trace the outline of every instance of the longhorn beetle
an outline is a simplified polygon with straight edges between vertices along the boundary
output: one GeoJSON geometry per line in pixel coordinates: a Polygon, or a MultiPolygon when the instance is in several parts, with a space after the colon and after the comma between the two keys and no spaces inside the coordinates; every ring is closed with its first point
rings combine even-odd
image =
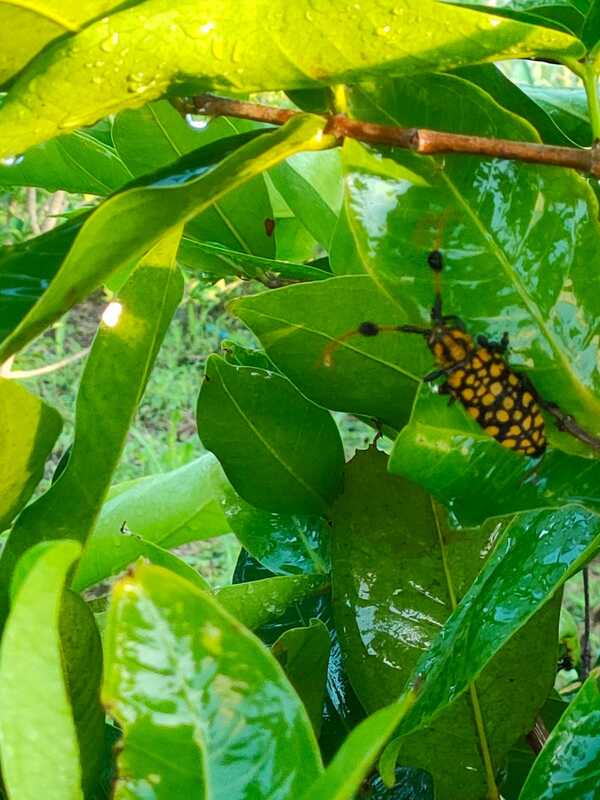
{"type": "Polygon", "coordinates": [[[511,370],[504,357],[508,346],[508,334],[504,333],[500,342],[492,342],[482,335],[474,340],[466,331],[463,321],[453,315],[443,315],[440,282],[440,274],[443,268],[442,253],[436,249],[428,253],[427,261],[435,276],[435,298],[431,313],[431,324],[429,328],[411,325],[379,325],[373,322],[362,322],[357,329],[344,334],[328,347],[324,355],[325,365],[330,366],[332,352],[343,341],[355,335],[372,337],[384,332],[398,332],[422,335],[440,367],[422,378],[428,382],[444,377],[446,381],[438,387],[438,393],[451,395],[450,402],[458,400],[483,429],[503,446],[521,454],[536,458],[542,457],[546,449],[544,422],[540,407],[541,402],[528,377],[511,370]]]}

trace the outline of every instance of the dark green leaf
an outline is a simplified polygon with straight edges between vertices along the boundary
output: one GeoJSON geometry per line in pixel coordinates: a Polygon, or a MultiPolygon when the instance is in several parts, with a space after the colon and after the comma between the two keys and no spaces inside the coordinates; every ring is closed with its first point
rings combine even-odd
{"type": "Polygon", "coordinates": [[[328,587],[327,579],[322,576],[298,575],[294,576],[281,576],[246,582],[223,587],[217,591],[216,597],[224,609],[249,629],[254,630],[282,616],[290,606],[312,596],[326,594],[328,587]]]}
{"type": "Polygon", "coordinates": [[[30,498],[35,488],[42,477],[45,463],[62,428],[62,419],[57,412],[14,380],[0,378],[0,418],[2,422],[0,429],[0,531],[5,530],[30,498]]]}
{"type": "Polygon", "coordinates": [[[598,734],[600,723],[600,698],[599,671],[595,669],[582,687],[552,732],[531,771],[518,800],[592,800],[596,797],[600,783],[600,738],[598,734]]]}
{"type": "Polygon", "coordinates": [[[80,545],[73,541],[62,541],[52,545],[36,559],[17,592],[4,633],[0,653],[0,740],[3,778],[10,797],[45,797],[49,800],[62,800],[66,797],[83,800],[82,785],[83,777],[77,731],[64,668],[61,647],[60,614],[63,601],[63,589],[69,569],[80,554],[80,545]]]}
{"type": "Polygon", "coordinates": [[[318,751],[306,712],[271,654],[208,595],[159,567],[139,566],[134,575],[122,579],[115,587],[105,637],[107,665],[103,699],[124,729],[123,748],[118,759],[119,777],[114,798],[142,798],[149,790],[156,800],[190,797],[234,800],[264,796],[264,776],[268,775],[268,796],[274,800],[285,800],[300,793],[322,771],[318,751]]]}
{"type": "MultiPolygon", "coordinates": [[[[99,779],[102,766],[108,755],[105,743],[105,714],[100,702],[100,689],[102,681],[102,645],[93,614],[85,602],[79,595],[67,590],[64,594],[60,617],[60,655],[64,669],[65,681],[78,738],[84,795],[90,798],[99,779]]],[[[28,690],[33,690],[30,684],[28,690]]]]}
{"type": "Polygon", "coordinates": [[[304,704],[316,735],[318,738],[321,727],[329,656],[331,644],[329,633],[324,623],[319,620],[312,620],[308,627],[291,629],[285,632],[272,646],[272,652],[282,666],[290,682],[304,704]]]}
{"type": "Polygon", "coordinates": [[[12,156],[30,146],[123,109],[138,106],[163,95],[171,86],[180,93],[226,87],[235,91],[308,88],[386,75],[408,75],[508,57],[580,58],[584,47],[568,35],[425,0],[415,7],[412,0],[369,0],[358,15],[350,2],[316,5],[308,0],[301,0],[293,5],[265,2],[258,8],[254,0],[244,0],[233,7],[214,0],[203,7],[200,16],[195,5],[181,7],[166,15],[162,0],[149,0],[141,5],[99,20],[77,35],[46,49],[22,74],[12,88],[0,113],[0,157],[12,156]],[[103,71],[99,81],[94,81],[101,60],[103,71]]]}
{"type": "Polygon", "coordinates": [[[549,449],[541,460],[534,461],[501,446],[468,417],[460,407],[450,407],[424,384],[419,393],[411,421],[398,436],[390,457],[389,468],[391,472],[407,477],[423,486],[450,510],[456,524],[472,527],[493,516],[501,516],[521,510],[541,508],[561,508],[566,502],[578,503],[589,509],[600,510],[600,461],[569,454],[557,449],[549,449]]]}
{"type": "Polygon", "coordinates": [[[190,541],[209,538],[228,532],[229,526],[220,506],[220,498],[227,485],[222,470],[213,455],[207,454],[171,472],[150,476],[113,488],[112,494],[103,506],[96,525],[86,544],[73,581],[73,588],[79,591],[121,571],[140,555],[147,555],[153,544],[166,548],[171,548],[190,541]],[[120,530],[123,525],[134,535],[123,535],[120,530]]]}
{"type": "Polygon", "coordinates": [[[329,569],[329,540],[327,524],[323,518],[318,516],[287,515],[260,510],[246,502],[230,488],[226,488],[223,500],[223,508],[228,525],[245,548],[250,553],[268,569],[275,573],[283,574],[310,573],[327,573],[329,569]]]}
{"type": "MultiPolygon", "coordinates": [[[[385,454],[372,449],[357,454],[346,470],[344,493],[332,508],[332,575],[335,619],[349,677],[364,707],[371,712],[399,696],[419,657],[425,652],[479,571],[506,524],[498,521],[476,530],[453,531],[446,526],[443,512],[420,487],[387,475],[385,454]]],[[[433,776],[436,800],[456,800],[456,787],[461,786],[461,800],[481,800],[513,744],[533,727],[535,717],[553,685],[556,671],[560,593],[497,653],[467,693],[442,712],[432,724],[407,737],[401,743],[399,764],[424,769],[433,776]],[[493,772],[486,771],[483,753],[490,758],[493,772]],[[476,725],[476,713],[481,713],[483,728],[476,725]]]]}
{"type": "Polygon", "coordinates": [[[586,94],[583,89],[555,87],[551,88],[534,86],[523,84],[519,88],[542,109],[569,138],[571,142],[583,147],[590,147],[593,137],[589,117],[586,94]]]}
{"type": "Polygon", "coordinates": [[[171,318],[181,298],[182,280],[174,261],[181,231],[176,230],[150,252],[135,271],[112,308],[114,315],[106,313],[87,361],[78,394],[74,444],[65,470],[49,490],[23,512],[17,521],[0,559],[1,592],[0,599],[0,618],[7,612],[7,586],[17,559],[27,548],[40,541],[70,537],[84,543],[93,529],[125,442],[128,430],[147,382],[153,363],[171,318]]]}
{"type": "Polygon", "coordinates": [[[419,378],[432,362],[425,347],[420,353],[411,337],[398,335],[366,338],[360,336],[340,341],[339,337],[355,329],[363,320],[373,320],[385,324],[403,323],[407,317],[369,276],[344,276],[309,284],[289,287],[236,300],[231,305],[231,310],[248,324],[257,335],[272,361],[312,400],[329,408],[368,415],[398,428],[407,421],[412,407],[419,378]]]}
{"type": "Polygon", "coordinates": [[[203,444],[217,456],[236,491],[247,501],[260,508],[283,513],[320,513],[326,508],[339,488],[343,466],[343,450],[338,430],[329,412],[313,404],[298,392],[291,382],[277,373],[248,367],[235,367],[214,354],[209,358],[198,404],[198,430],[203,444]]]}

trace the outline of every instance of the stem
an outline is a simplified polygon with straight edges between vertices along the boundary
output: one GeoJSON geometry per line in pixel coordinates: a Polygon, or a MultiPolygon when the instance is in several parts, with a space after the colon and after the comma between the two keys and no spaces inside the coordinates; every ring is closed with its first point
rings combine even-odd
{"type": "Polygon", "coordinates": [[[597,77],[594,69],[592,63],[586,63],[584,68],[581,72],[580,76],[583,82],[586,93],[593,138],[594,142],[600,140],[600,104],[598,94],[597,77]]]}
{"type": "MultiPolygon", "coordinates": [[[[590,148],[563,147],[488,137],[466,135],[434,130],[385,125],[350,119],[341,114],[324,116],[327,121],[326,132],[336,137],[340,143],[345,138],[352,138],[360,141],[408,149],[421,154],[446,153],[456,153],[514,160],[571,168],[600,177],[600,145],[595,144],[590,148]]],[[[187,100],[182,98],[178,100],[177,106],[182,113],[195,113],[210,116],[229,116],[280,125],[302,112],[205,94],[187,100]]],[[[596,82],[591,67],[584,70],[578,63],[577,70],[587,87],[593,87],[589,99],[595,138],[600,139],[600,108],[595,90],[596,82]]]]}
{"type": "Polygon", "coordinates": [[[583,580],[584,600],[584,632],[582,644],[582,672],[581,678],[584,682],[590,673],[591,669],[591,631],[590,616],[591,612],[590,605],[589,578],[589,567],[587,566],[582,569],[583,580]]]}

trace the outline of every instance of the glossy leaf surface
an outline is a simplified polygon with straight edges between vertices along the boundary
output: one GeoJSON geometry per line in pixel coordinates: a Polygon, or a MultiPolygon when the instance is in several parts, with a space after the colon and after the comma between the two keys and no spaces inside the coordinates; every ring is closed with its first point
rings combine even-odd
{"type": "Polygon", "coordinates": [[[558,508],[569,502],[594,510],[600,510],[600,462],[596,459],[584,458],[555,449],[549,449],[541,460],[533,460],[504,448],[489,436],[459,408],[451,407],[424,385],[419,394],[410,423],[399,434],[390,457],[389,468],[391,472],[402,475],[422,485],[450,510],[455,523],[465,526],[477,525],[491,516],[499,516],[522,510],[553,507],[558,508]]]}
{"type": "Polygon", "coordinates": [[[315,515],[305,516],[294,514],[287,515],[258,509],[246,502],[231,488],[227,488],[222,499],[223,509],[228,525],[245,548],[250,553],[268,569],[277,574],[316,573],[323,574],[329,572],[329,533],[326,521],[321,517],[315,515]]]}
{"type": "Polygon", "coordinates": [[[141,105],[164,94],[169,87],[193,87],[194,91],[224,88],[240,92],[277,89],[310,88],[318,84],[351,82],[379,75],[404,75],[508,57],[544,56],[577,58],[584,54],[582,45],[566,34],[424,0],[416,8],[410,0],[371,2],[357,16],[350,2],[314,6],[307,0],[291,5],[264,1],[244,0],[233,7],[214,1],[203,7],[201,15],[193,2],[174,8],[164,0],[148,0],[142,5],[102,19],[76,36],[47,49],[15,83],[0,113],[0,157],[12,156],[31,145],[120,110],[141,105]],[[104,79],[94,83],[97,59],[102,61],[104,79]],[[40,114],[40,96],[44,98],[44,115],[40,114]],[[331,31],[335,31],[335,46],[331,46],[331,31]],[[265,26],[272,36],[264,39],[265,26]]]}
{"type": "Polygon", "coordinates": [[[331,145],[330,138],[322,136],[323,121],[312,116],[293,119],[283,128],[251,141],[228,156],[210,171],[181,185],[140,187],[131,189],[106,200],[86,220],[67,256],[41,299],[0,346],[0,362],[19,349],[71,306],[83,298],[119,268],[137,261],[163,237],[210,206],[229,191],[240,186],[252,177],[299,150],[319,149],[331,145]]]}
{"type": "Polygon", "coordinates": [[[518,800],[592,800],[596,797],[600,783],[600,741],[598,735],[600,723],[600,701],[599,672],[595,669],[581,688],[548,738],[531,771],[518,800]]]}
{"type": "MultiPolygon", "coordinates": [[[[555,593],[560,586],[597,552],[600,545],[600,519],[597,515],[567,506],[556,512],[542,511],[520,515],[511,522],[486,564],[445,624],[442,634],[437,637],[415,667],[409,685],[420,687],[417,701],[400,725],[400,732],[405,735],[431,722],[441,710],[464,691],[470,681],[477,678],[490,660],[555,593]]],[[[401,740],[391,746],[385,761],[388,775],[401,740]]]]}
{"type": "Polygon", "coordinates": [[[2,3],[0,7],[0,85],[4,83],[22,68],[34,56],[50,42],[66,34],[71,34],[79,30],[86,21],[100,16],[117,5],[115,0],[45,0],[39,3],[15,2],[2,3]]]}
{"type": "MultiPolygon", "coordinates": [[[[448,528],[443,512],[420,487],[387,474],[385,454],[372,449],[358,453],[346,469],[344,493],[330,511],[332,522],[332,572],[334,616],[351,684],[368,712],[385,705],[400,694],[419,657],[425,652],[483,565],[507,522],[495,522],[476,530],[454,531],[448,528]]],[[[488,788],[483,752],[489,756],[494,774],[499,771],[510,748],[533,727],[534,719],[555,681],[559,619],[560,593],[494,656],[471,689],[440,714],[433,724],[403,739],[398,763],[423,769],[432,775],[437,800],[455,800],[457,786],[461,787],[461,800],[481,800],[488,788]],[[475,707],[483,720],[483,729],[476,725],[475,707]]]]}
{"type": "Polygon", "coordinates": [[[331,644],[329,633],[325,624],[319,620],[312,620],[308,627],[292,629],[284,633],[273,645],[271,651],[282,666],[290,682],[298,694],[306,709],[317,737],[321,728],[329,657],[331,644]]]}
{"type": "Polygon", "coordinates": [[[329,408],[368,415],[398,428],[408,420],[420,376],[427,370],[432,361],[425,347],[417,348],[413,339],[408,336],[355,337],[339,341],[344,334],[355,329],[363,320],[373,320],[383,324],[401,324],[407,320],[406,314],[386,295],[370,277],[359,275],[333,278],[317,283],[288,287],[234,301],[229,308],[251,327],[260,340],[271,360],[312,400],[329,408]],[[331,365],[326,365],[329,352],[331,365]]]}
{"type": "MultiPolygon", "coordinates": [[[[439,245],[445,258],[442,286],[445,312],[459,314],[473,334],[483,334],[496,341],[506,330],[510,336],[510,363],[525,370],[541,395],[565,406],[584,427],[597,430],[600,374],[592,354],[600,310],[597,276],[584,266],[600,256],[600,241],[595,199],[587,183],[572,172],[499,160],[483,160],[471,157],[446,157],[442,169],[433,161],[395,152],[388,160],[350,141],[344,147],[346,176],[345,225],[338,228],[337,251],[331,255],[335,270],[368,272],[379,282],[416,325],[428,322],[434,287],[425,253],[439,245]],[[430,186],[412,183],[407,175],[399,182],[397,162],[421,171],[430,186]],[[410,285],[410,297],[402,288],[410,285]]],[[[481,89],[452,76],[429,76],[416,80],[382,84],[376,92],[355,91],[353,110],[359,118],[432,128],[445,103],[447,129],[461,132],[472,131],[515,139],[533,139],[530,127],[497,107],[481,89]],[[448,96],[457,100],[447,105],[448,96]]]]}
{"type": "Polygon", "coordinates": [[[48,491],[22,513],[11,534],[0,560],[0,572],[3,590],[0,616],[6,613],[7,586],[17,558],[29,547],[42,540],[72,538],[84,542],[92,531],[110,485],[111,477],[120,457],[132,419],[136,411],[162,340],[182,293],[182,278],[174,262],[180,234],[179,230],[157,245],[139,265],[126,285],[113,308],[115,315],[102,322],[87,361],[78,392],[74,443],[65,470],[48,491]]]}
{"type": "Polygon", "coordinates": [[[209,596],[160,568],[140,565],[134,575],[122,579],[115,587],[105,638],[107,664],[103,697],[124,730],[123,748],[118,760],[119,775],[115,798],[142,798],[151,791],[156,800],[184,796],[233,800],[265,796],[265,778],[268,774],[268,797],[282,800],[299,795],[307,782],[312,782],[322,770],[317,747],[304,709],[277,663],[264,647],[209,596]],[[257,754],[262,768],[256,770],[257,754]]]}
{"type": "Polygon", "coordinates": [[[0,530],[5,530],[29,499],[43,475],[44,466],[62,427],[62,420],[57,411],[29,392],[14,380],[0,378],[0,418],[2,422],[0,429],[0,530]]]}
{"type": "Polygon", "coordinates": [[[115,487],[113,493],[103,506],[96,525],[86,544],[73,581],[73,588],[79,591],[121,571],[139,556],[144,555],[152,543],[168,549],[187,542],[209,538],[228,532],[229,526],[220,506],[220,498],[226,485],[222,470],[212,454],[206,454],[173,471],[144,478],[115,487]],[[123,535],[120,528],[124,525],[132,535],[123,535]]]}
{"type": "Polygon", "coordinates": [[[17,592],[5,630],[0,651],[0,695],[2,711],[0,715],[0,739],[3,777],[10,796],[28,798],[44,796],[50,800],[83,799],[79,744],[62,661],[60,629],[60,614],[67,572],[80,553],[80,545],[72,540],[54,544],[39,556],[17,592]],[[53,781],[47,781],[50,773],[53,781]]]}
{"type": "Polygon", "coordinates": [[[293,604],[301,602],[307,598],[325,593],[328,587],[328,580],[322,576],[297,575],[295,576],[280,576],[245,582],[223,587],[217,591],[216,598],[224,608],[247,628],[254,630],[279,617],[293,604]]]}
{"type": "Polygon", "coordinates": [[[104,121],[93,128],[74,132],[33,147],[12,163],[0,163],[0,186],[35,186],[51,191],[63,190],[69,192],[101,195],[106,195],[128,182],[133,176],[110,142],[105,140],[110,136],[110,127],[104,121]]]}
{"type": "Polygon", "coordinates": [[[290,381],[275,372],[231,365],[214,354],[207,360],[206,375],[199,397],[197,415],[199,435],[205,447],[215,453],[236,491],[247,501],[260,508],[283,513],[319,513],[325,509],[339,488],[343,466],[343,450],[338,430],[329,412],[313,404],[300,394],[290,381]],[[319,459],[314,458],[314,451],[319,451],[319,459]]]}

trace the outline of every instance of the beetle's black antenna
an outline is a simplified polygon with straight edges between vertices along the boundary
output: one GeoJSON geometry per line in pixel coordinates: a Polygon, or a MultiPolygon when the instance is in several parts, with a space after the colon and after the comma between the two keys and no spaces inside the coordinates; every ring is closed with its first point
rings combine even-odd
{"type": "Polygon", "coordinates": [[[373,337],[383,333],[393,332],[412,333],[419,334],[427,337],[431,335],[431,330],[423,327],[411,325],[382,325],[369,321],[365,321],[356,328],[346,332],[330,342],[324,350],[323,358],[323,362],[326,367],[330,367],[333,362],[333,354],[345,341],[356,336],[373,337]]]}

